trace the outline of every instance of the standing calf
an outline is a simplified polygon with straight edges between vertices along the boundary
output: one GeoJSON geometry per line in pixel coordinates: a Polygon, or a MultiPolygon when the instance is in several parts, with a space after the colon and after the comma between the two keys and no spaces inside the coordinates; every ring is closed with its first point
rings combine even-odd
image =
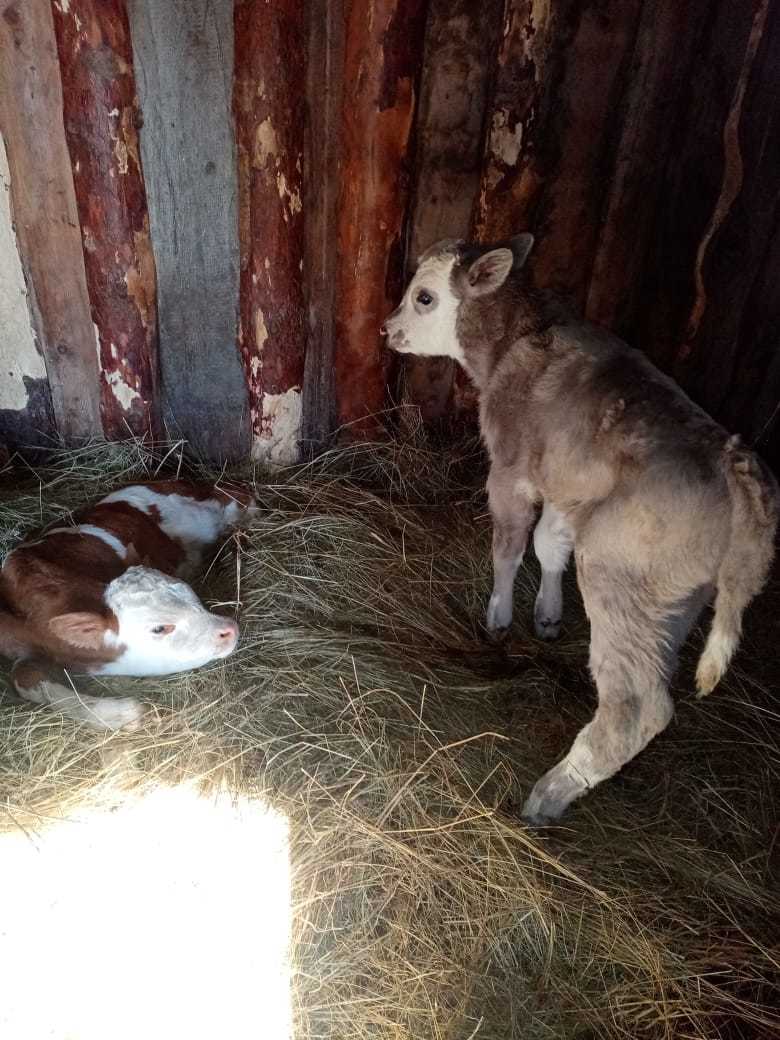
{"type": "Polygon", "coordinates": [[[765,583],[771,562],[778,511],[777,484],[755,455],[744,449],[643,356],[606,331],[570,316],[551,295],[531,291],[521,270],[534,239],[521,234],[505,247],[484,249],[446,240],[425,253],[399,307],[383,325],[390,347],[399,352],[454,357],[480,390],[480,429],[491,459],[488,492],[493,522],[494,586],[487,613],[487,629],[497,634],[511,623],[513,586],[538,503],[544,504],[533,542],[543,573],[534,613],[536,633],[545,640],[558,635],[562,607],[561,576],[574,548],[578,581],[591,627],[590,668],[599,692],[594,719],[580,731],[566,757],[535,784],[522,813],[534,822],[557,818],[572,801],[619,770],[665,728],[674,713],[668,687],[680,647],[704,605],[716,594],[714,621],[696,674],[699,696],[709,693],[723,675],[740,639],[743,610],[765,583]]]}
{"type": "Polygon", "coordinates": [[[18,693],[26,700],[55,707],[64,714],[100,729],[134,728],[144,712],[135,698],[98,698],[80,694],[51,677],[52,666],[95,675],[163,675],[192,669],[232,653],[238,641],[238,627],[233,620],[207,612],[183,577],[190,577],[201,563],[203,552],[231,527],[254,511],[254,499],[247,491],[225,491],[215,487],[178,480],[135,485],[113,492],[80,515],[73,526],[57,526],[24,542],[8,554],[0,570],[0,653],[15,659],[11,678],[18,693]]]}

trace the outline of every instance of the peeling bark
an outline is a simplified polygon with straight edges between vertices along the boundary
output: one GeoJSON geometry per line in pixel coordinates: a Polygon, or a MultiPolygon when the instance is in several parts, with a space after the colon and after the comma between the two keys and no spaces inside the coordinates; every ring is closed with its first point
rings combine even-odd
{"type": "Polygon", "coordinates": [[[404,253],[403,233],[409,189],[409,150],[416,102],[415,83],[423,49],[425,0],[351,0],[345,5],[346,39],[342,117],[341,188],[337,227],[337,245],[340,261],[337,273],[335,315],[336,421],[350,425],[351,436],[365,436],[377,432],[376,414],[385,406],[388,361],[378,332],[382,321],[398,302],[403,279],[404,253]]]}
{"type": "Polygon", "coordinates": [[[305,218],[304,225],[304,280],[307,322],[302,411],[302,435],[307,454],[324,449],[333,430],[335,413],[334,356],[334,307],[336,274],[340,257],[334,243],[339,189],[340,123],[343,82],[345,32],[342,0],[308,0],[306,7],[306,74],[307,116],[305,138],[304,176],[305,218]]]}
{"type": "Polygon", "coordinates": [[[139,155],[137,128],[140,121],[125,0],[70,0],[52,5],[62,74],[65,132],[72,163],[88,287],[100,361],[101,415],[104,432],[109,439],[159,433],[156,285],[145,190],[139,155]]]}
{"type": "Polygon", "coordinates": [[[233,101],[238,145],[240,254],[240,343],[249,389],[254,458],[283,464],[298,461],[300,435],[300,397],[304,366],[303,223],[304,78],[304,28],[302,0],[278,0],[270,5],[261,0],[237,0],[235,7],[235,76],[233,101]]]}
{"type": "Polygon", "coordinates": [[[474,221],[475,235],[486,242],[530,229],[537,237],[531,268],[537,284],[563,292],[583,306],[597,243],[605,189],[611,175],[620,103],[625,90],[641,4],[638,0],[560,0],[509,0],[496,77],[481,190],[474,221]]]}

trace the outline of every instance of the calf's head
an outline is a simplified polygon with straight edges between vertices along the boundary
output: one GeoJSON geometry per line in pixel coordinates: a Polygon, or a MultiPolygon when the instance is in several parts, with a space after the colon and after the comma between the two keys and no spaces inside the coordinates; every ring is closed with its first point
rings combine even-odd
{"type": "Polygon", "coordinates": [[[522,268],[533,245],[533,235],[521,234],[512,239],[506,246],[480,247],[453,240],[444,240],[433,246],[420,257],[417,268],[398,308],[389,315],[382,326],[389,347],[397,352],[429,356],[448,356],[462,362],[463,352],[458,340],[457,323],[460,308],[469,300],[488,297],[503,285],[511,271],[522,268]]]}
{"type": "Polygon", "coordinates": [[[55,635],[65,643],[91,652],[97,660],[103,652],[108,660],[90,667],[94,673],[144,676],[163,675],[192,669],[228,655],[234,650],[238,640],[238,627],[234,621],[208,612],[188,584],[146,566],[132,566],[107,585],[103,599],[109,616],[89,612],[66,614],[53,618],[49,624],[55,635]]]}

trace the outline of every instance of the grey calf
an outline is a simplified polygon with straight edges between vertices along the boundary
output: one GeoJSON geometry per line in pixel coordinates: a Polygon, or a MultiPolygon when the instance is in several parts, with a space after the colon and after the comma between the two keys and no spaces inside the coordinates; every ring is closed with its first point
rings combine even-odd
{"type": "Polygon", "coordinates": [[[573,800],[616,772],[666,727],[674,712],[668,688],[680,648],[704,605],[715,595],[715,618],[696,673],[699,696],[709,693],[723,675],[740,640],[742,611],[764,585],[771,563],[778,516],[778,486],[761,461],[732,438],[640,353],[609,333],[569,314],[551,294],[533,292],[522,269],[534,239],[522,234],[505,246],[481,248],[447,240],[425,253],[398,309],[384,323],[390,347],[402,353],[452,356],[462,364],[480,391],[480,428],[492,462],[487,491],[494,524],[493,548],[494,586],[487,613],[487,628],[497,633],[511,623],[513,587],[539,503],[544,507],[533,540],[543,573],[533,619],[538,636],[553,639],[559,632],[562,606],[561,578],[573,547],[576,555],[578,581],[591,625],[590,668],[598,690],[598,708],[592,721],[579,732],[567,756],[536,783],[522,814],[534,822],[557,818],[573,800]]]}

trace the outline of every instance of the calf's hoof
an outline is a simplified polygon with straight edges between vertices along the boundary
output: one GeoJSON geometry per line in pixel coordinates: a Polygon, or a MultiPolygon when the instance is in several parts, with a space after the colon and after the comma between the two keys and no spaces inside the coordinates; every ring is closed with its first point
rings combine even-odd
{"type": "Polygon", "coordinates": [[[573,772],[567,762],[563,761],[551,769],[536,783],[524,805],[521,814],[523,820],[535,826],[548,825],[558,820],[573,801],[585,793],[589,788],[584,779],[573,772]]]}
{"type": "Polygon", "coordinates": [[[546,641],[551,641],[556,639],[560,636],[561,622],[561,618],[552,616],[542,608],[540,604],[537,602],[534,613],[534,629],[537,637],[546,641]]]}
{"type": "Polygon", "coordinates": [[[489,637],[493,642],[501,642],[506,636],[512,623],[512,603],[506,604],[494,594],[491,597],[487,610],[485,626],[489,637]]]}

